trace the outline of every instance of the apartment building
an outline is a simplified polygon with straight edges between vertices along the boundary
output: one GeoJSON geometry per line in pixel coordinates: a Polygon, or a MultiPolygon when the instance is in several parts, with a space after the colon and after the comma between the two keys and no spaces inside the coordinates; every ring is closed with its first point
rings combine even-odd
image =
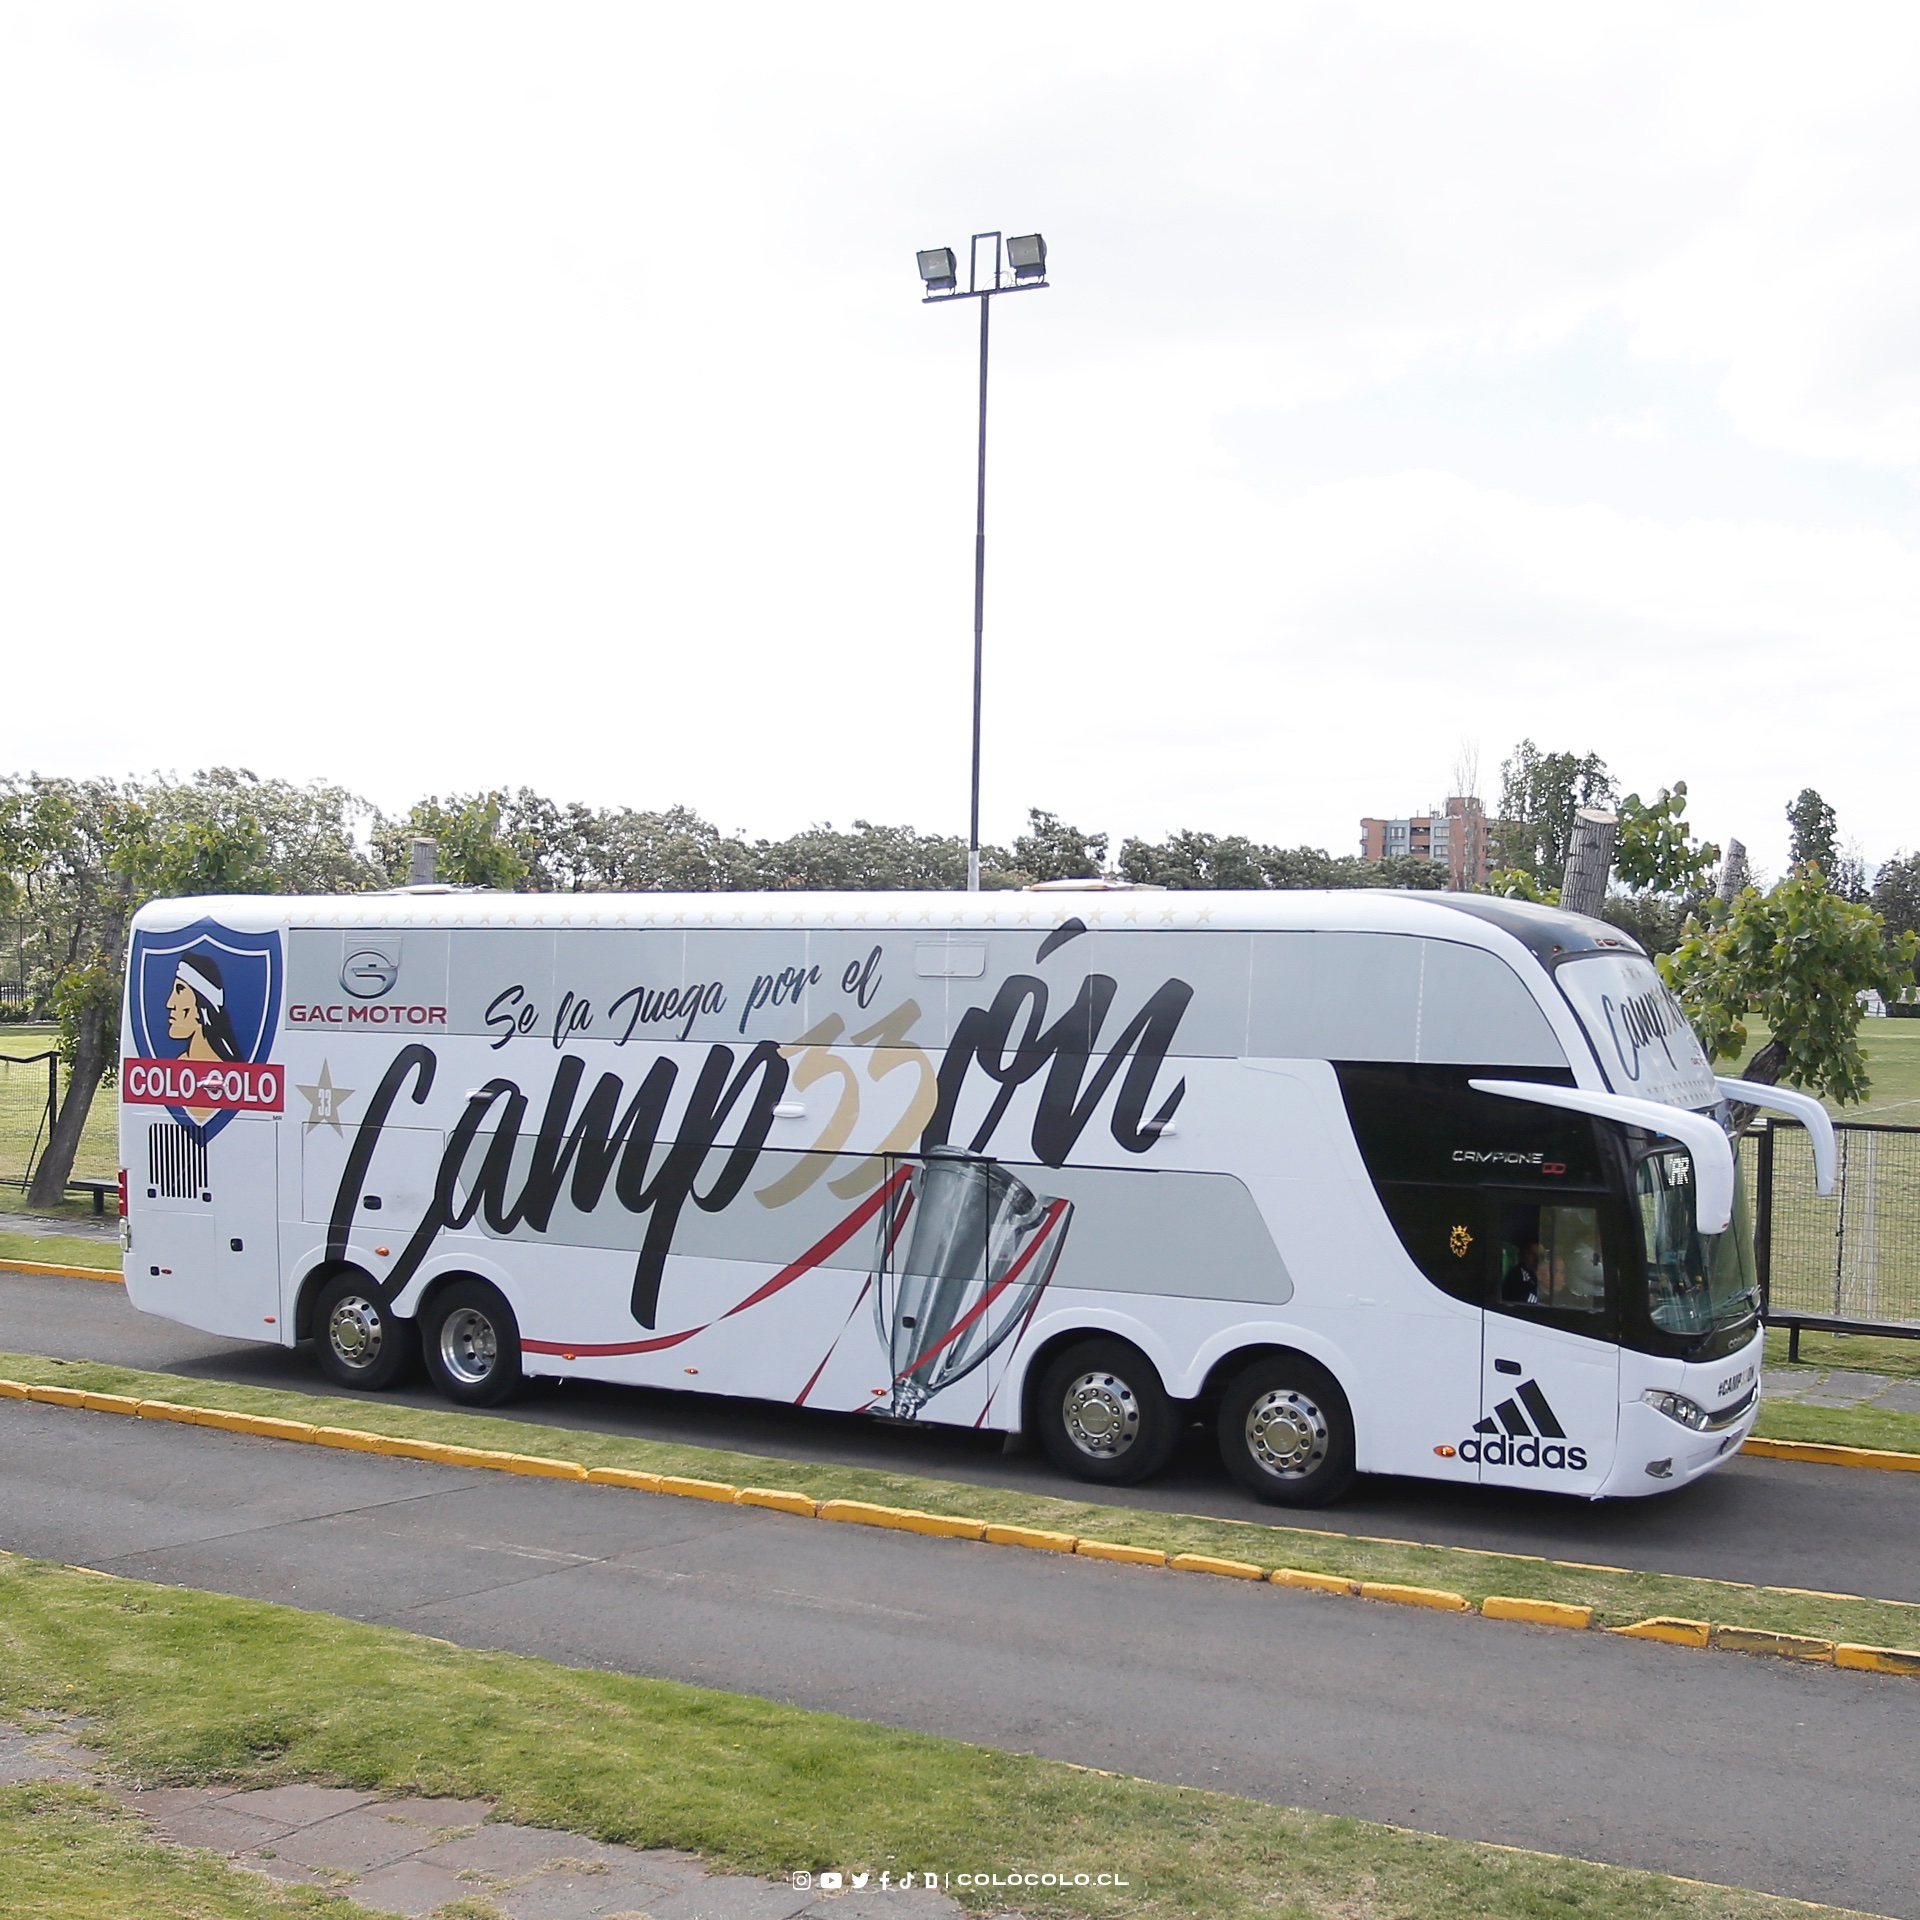
{"type": "Polygon", "coordinates": [[[1484,887],[1488,874],[1487,821],[1481,801],[1475,796],[1450,796],[1441,808],[1422,814],[1396,819],[1364,817],[1361,822],[1361,849],[1364,857],[1375,860],[1408,856],[1446,866],[1449,886],[1459,891],[1484,887]]]}

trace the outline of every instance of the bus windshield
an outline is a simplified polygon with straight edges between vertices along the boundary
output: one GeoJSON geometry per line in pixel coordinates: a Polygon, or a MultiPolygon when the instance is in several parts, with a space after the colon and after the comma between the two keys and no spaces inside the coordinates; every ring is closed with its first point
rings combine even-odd
{"type": "Polygon", "coordinates": [[[1706,1236],[1697,1231],[1691,1159],[1684,1151],[1647,1152],[1636,1165],[1636,1190],[1642,1229],[1648,1305],[1651,1320],[1665,1332],[1683,1337],[1702,1336],[1734,1327],[1757,1313],[1759,1301],[1749,1211],[1737,1163],[1733,1220],[1725,1232],[1706,1236]]]}

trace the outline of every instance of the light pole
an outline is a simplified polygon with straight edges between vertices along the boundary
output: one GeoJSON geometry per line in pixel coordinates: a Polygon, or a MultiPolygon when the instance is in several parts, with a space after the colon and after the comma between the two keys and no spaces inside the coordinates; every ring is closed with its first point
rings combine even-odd
{"type": "Polygon", "coordinates": [[[955,251],[945,247],[918,251],[917,263],[925,288],[924,305],[969,299],[978,300],[980,321],[979,388],[973,631],[973,683],[968,891],[980,890],[980,791],[988,371],[990,301],[996,294],[1045,289],[1047,248],[1043,237],[1037,233],[1006,238],[996,231],[970,236],[968,287],[959,289],[955,251]],[[980,269],[982,241],[992,241],[992,265],[983,282],[980,269]]]}

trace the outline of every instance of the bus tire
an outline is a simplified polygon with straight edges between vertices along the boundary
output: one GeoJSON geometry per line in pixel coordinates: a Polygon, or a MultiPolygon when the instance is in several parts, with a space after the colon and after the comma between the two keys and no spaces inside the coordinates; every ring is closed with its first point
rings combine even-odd
{"type": "Polygon", "coordinates": [[[1330,1372],[1301,1355],[1271,1355],[1253,1363],[1232,1380],[1222,1400],[1217,1422],[1221,1456],[1232,1477],[1264,1503],[1311,1508],[1329,1503],[1346,1491],[1354,1476],[1355,1443],[1352,1416],[1345,1396],[1330,1372]]]}
{"type": "Polygon", "coordinates": [[[434,1296],[424,1317],[422,1348],[429,1374],[439,1390],[458,1405],[478,1407],[498,1405],[512,1397],[522,1383],[520,1336],[513,1312],[500,1292],[484,1279],[466,1278],[454,1281],[434,1296]]]}
{"type": "Polygon", "coordinates": [[[1044,1371],[1035,1402],[1036,1423],[1043,1444],[1054,1465],[1077,1478],[1108,1485],[1132,1485],[1147,1478],[1165,1464],[1180,1434],[1173,1407],[1154,1367],[1136,1347],[1115,1338],[1098,1338],[1076,1343],[1057,1355],[1044,1371]]]}
{"type": "Polygon", "coordinates": [[[314,1301],[311,1322],[317,1364],[331,1382],[351,1390],[375,1393],[392,1387],[407,1377],[418,1355],[416,1324],[394,1314],[369,1278],[356,1270],[337,1274],[323,1283],[314,1301]]]}

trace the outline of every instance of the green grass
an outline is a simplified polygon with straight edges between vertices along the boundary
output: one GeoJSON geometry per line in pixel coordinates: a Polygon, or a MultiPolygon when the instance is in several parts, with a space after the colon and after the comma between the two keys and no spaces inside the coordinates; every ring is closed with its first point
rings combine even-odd
{"type": "MultiPolygon", "coordinates": [[[[44,1146],[47,1075],[46,1063],[0,1067],[0,1180],[18,1181],[25,1172],[37,1138],[44,1146]]],[[[116,1088],[104,1087],[96,1093],[73,1170],[74,1177],[113,1178],[118,1168],[116,1088]]],[[[17,1060],[53,1047],[58,1037],[52,1026],[0,1024],[0,1054],[17,1060]]],[[[14,1208],[19,1206],[19,1187],[12,1188],[14,1208]]],[[[82,1209],[92,1203],[84,1198],[77,1203],[82,1209]]]]}
{"type": "MultiPolygon", "coordinates": [[[[1865,1102],[1844,1108],[1829,1102],[1829,1110],[1836,1119],[1870,1119],[1898,1123],[1920,1123],[1920,1020],[1898,1019],[1861,1020],[1858,1034],[1868,1065],[1870,1087],[1865,1102]]],[[[1770,1037],[1768,1028],[1757,1020],[1748,1021],[1749,1059],[1770,1037]]],[[[1718,1069],[1737,1075],[1740,1070],[1722,1066],[1718,1069]]]]}
{"type": "MultiPolygon", "coordinates": [[[[687,1847],[723,1867],[769,1876],[804,1868],[1093,1871],[1124,1875],[1128,1887],[1022,1891],[1028,1914],[1257,1917],[1368,1916],[1450,1920],[1464,1913],[1507,1920],[1755,1920],[1811,1910],[1801,1903],[1140,1781],[726,1693],[475,1650],[275,1605],[95,1576],[8,1556],[0,1559],[0,1713],[92,1715],[89,1737],[125,1775],[146,1784],[333,1782],[353,1788],[495,1798],[504,1817],[629,1845],[687,1847]]],[[[75,1872],[115,1870],[94,1818],[74,1828],[75,1872]]],[[[58,1820],[71,1798],[34,1788],[27,1799],[58,1820]]],[[[1006,1904],[990,1892],[953,1890],[978,1910],[1006,1904]]],[[[207,1903],[207,1915],[271,1912],[207,1903]]]]}
{"type": "Polygon", "coordinates": [[[119,1273],[121,1264],[121,1252],[117,1241],[58,1235],[39,1235],[0,1231],[0,1259],[86,1267],[119,1273]]]}
{"type": "MultiPolygon", "coordinates": [[[[0,1352],[0,1377],[295,1419],[392,1435],[544,1455],[591,1466],[619,1467],[802,1492],[816,1499],[847,1498],[1070,1533],[1078,1536],[1366,1580],[1444,1588],[1477,1603],[1493,1594],[1592,1606],[1600,1627],[1667,1614],[1870,1645],[1920,1648],[1920,1604],[1820,1594],[1289,1526],[1129,1508],[858,1467],[802,1463],[709,1448],[551,1427],[488,1416],[197,1380],[104,1365],[0,1352]]],[[[94,1419],[125,1417],[76,1411],[59,1418],[94,1419]]],[[[1143,1570],[1143,1580],[1169,1576],[1143,1570]]]]}
{"type": "MultiPolygon", "coordinates": [[[[1799,1370],[1808,1375],[1835,1369],[1867,1372],[1902,1380],[1920,1380],[1920,1340],[1857,1335],[1838,1335],[1809,1331],[1801,1334],[1799,1370]]],[[[1792,1372],[1788,1362],[1789,1336],[1785,1330],[1771,1330],[1766,1337],[1766,1367],[1792,1372]]]]}
{"type": "Polygon", "coordinates": [[[306,1886],[279,1887],[257,1875],[231,1868],[211,1853],[181,1849],[156,1841],[142,1821],[91,1789],[65,1783],[39,1783],[0,1789],[0,1910],[41,1920],[355,1920],[369,1909],[306,1886]]]}

